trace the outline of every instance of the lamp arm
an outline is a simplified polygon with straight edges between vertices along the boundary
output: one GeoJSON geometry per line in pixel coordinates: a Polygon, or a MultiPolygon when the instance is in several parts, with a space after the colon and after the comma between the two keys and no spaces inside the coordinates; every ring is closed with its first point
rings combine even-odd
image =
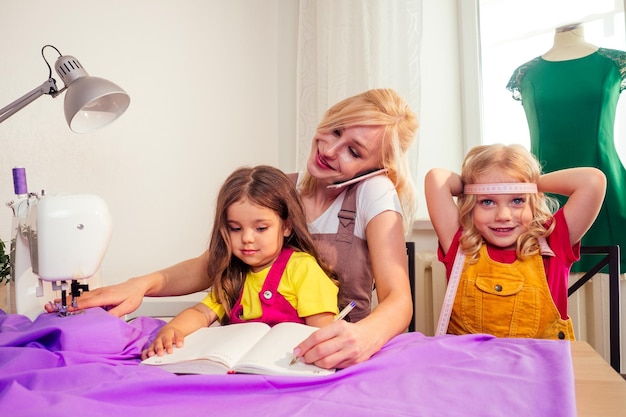
{"type": "Polygon", "coordinates": [[[0,123],[1,123],[38,98],[45,94],[55,97],[67,88],[65,87],[59,91],[56,85],[56,81],[51,77],[42,84],[0,110],[0,123]]]}

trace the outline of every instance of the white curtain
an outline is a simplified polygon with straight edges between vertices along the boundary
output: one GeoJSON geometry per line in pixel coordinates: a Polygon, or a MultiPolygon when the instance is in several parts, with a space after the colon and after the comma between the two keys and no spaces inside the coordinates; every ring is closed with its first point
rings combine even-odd
{"type": "MultiPolygon", "coordinates": [[[[297,70],[297,128],[296,163],[299,170],[305,169],[313,135],[316,127],[324,113],[329,107],[342,99],[372,88],[393,88],[406,100],[419,119],[420,89],[420,57],[422,0],[300,0],[299,13],[297,70]]],[[[417,176],[417,142],[412,148],[409,156],[413,174],[417,176]]]]}

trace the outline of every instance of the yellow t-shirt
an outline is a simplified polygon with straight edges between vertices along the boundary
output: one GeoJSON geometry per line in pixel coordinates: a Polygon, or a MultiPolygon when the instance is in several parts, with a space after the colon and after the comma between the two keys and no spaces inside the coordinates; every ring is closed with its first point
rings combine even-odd
{"type": "MultiPolygon", "coordinates": [[[[327,312],[338,314],[337,300],[338,288],[330,279],[311,255],[303,252],[293,252],[285,268],[278,287],[278,291],[294,308],[297,312],[299,317],[304,317],[327,312]]],[[[243,320],[249,320],[258,318],[263,314],[259,295],[271,266],[256,273],[250,271],[245,279],[241,303],[243,307],[243,320]]],[[[202,302],[217,314],[220,320],[224,318],[225,310],[216,300],[210,290],[202,302]]]]}

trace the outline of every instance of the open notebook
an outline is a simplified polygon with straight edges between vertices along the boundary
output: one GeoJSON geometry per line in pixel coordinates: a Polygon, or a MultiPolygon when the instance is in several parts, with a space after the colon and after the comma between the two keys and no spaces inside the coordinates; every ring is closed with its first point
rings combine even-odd
{"type": "Polygon", "coordinates": [[[201,328],[186,337],[182,348],[175,348],[172,354],[166,354],[162,356],[153,356],[141,362],[141,365],[156,366],[177,374],[213,374],[240,373],[278,375],[320,376],[335,373],[334,369],[325,369],[298,361],[292,365],[293,348],[319,328],[296,323],[280,323],[273,327],[261,322],[245,323],[201,328]]]}

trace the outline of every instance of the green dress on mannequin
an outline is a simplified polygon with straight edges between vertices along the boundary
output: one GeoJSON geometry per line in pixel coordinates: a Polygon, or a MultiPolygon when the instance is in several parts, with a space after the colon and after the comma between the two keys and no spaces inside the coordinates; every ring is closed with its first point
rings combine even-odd
{"type": "MultiPolygon", "coordinates": [[[[516,100],[521,100],[529,126],[532,153],[536,155],[546,172],[572,167],[591,166],[601,169],[607,177],[607,190],[604,203],[594,224],[581,241],[583,246],[605,246],[619,244],[622,252],[621,273],[626,272],[626,171],[615,148],[614,139],[614,124],[617,104],[621,91],[626,88],[626,52],[611,49],[599,48],[595,52],[580,58],[557,61],[551,61],[538,57],[522,65],[516,69],[507,86],[516,100]]],[[[572,272],[587,272],[599,261],[590,257],[583,257],[580,262],[574,263],[572,272]]],[[[566,198],[557,195],[562,204],[566,198]]]]}

